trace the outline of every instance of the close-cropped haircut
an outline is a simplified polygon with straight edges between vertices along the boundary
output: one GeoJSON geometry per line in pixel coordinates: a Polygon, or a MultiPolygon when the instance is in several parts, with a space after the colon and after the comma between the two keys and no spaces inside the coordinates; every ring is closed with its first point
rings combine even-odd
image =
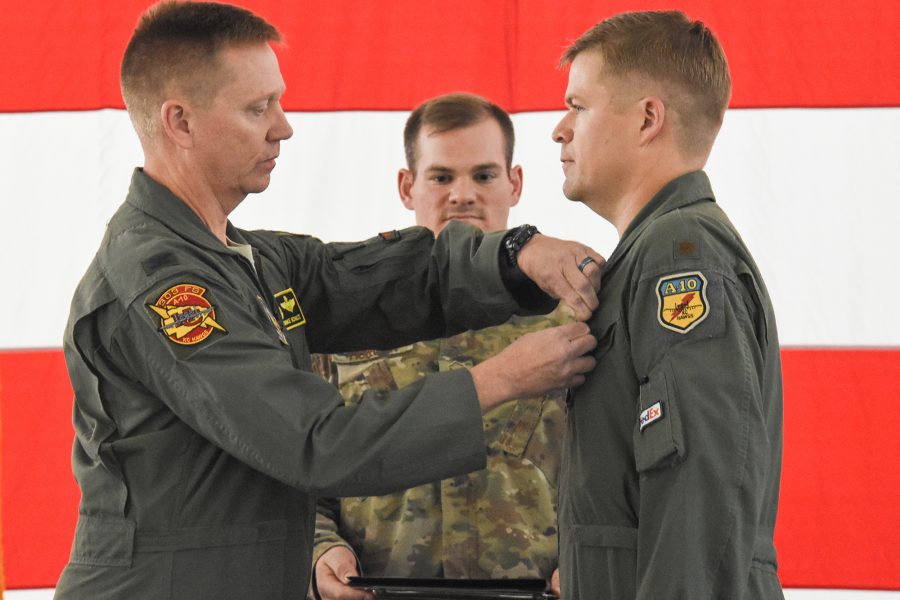
{"type": "Polygon", "coordinates": [[[709,150],[721,125],[731,94],[731,79],[724,51],[711,30],[702,21],[692,21],[681,11],[647,11],[622,13],[597,23],[568,47],[561,60],[561,65],[569,64],[584,51],[597,51],[602,56],[604,72],[614,76],[627,77],[631,76],[644,77],[660,83],[672,93],[666,100],[679,115],[680,127],[676,134],[682,147],[691,152],[709,150]]]}
{"type": "Polygon", "coordinates": [[[120,74],[121,88],[126,107],[139,136],[143,139],[153,135],[156,128],[156,113],[174,86],[193,100],[206,105],[212,101],[220,85],[218,77],[218,56],[223,47],[281,41],[281,35],[276,28],[250,11],[230,5],[210,2],[186,2],[165,0],[149,8],[141,17],[124,54],[120,74]]]}
{"type": "Polygon", "coordinates": [[[502,108],[482,97],[467,93],[452,93],[433,98],[419,105],[408,118],[404,130],[404,148],[408,168],[414,175],[416,171],[418,138],[423,127],[428,127],[432,133],[442,133],[475,125],[486,119],[494,119],[500,127],[504,138],[504,151],[507,170],[511,168],[515,141],[514,128],[509,115],[502,108]]]}

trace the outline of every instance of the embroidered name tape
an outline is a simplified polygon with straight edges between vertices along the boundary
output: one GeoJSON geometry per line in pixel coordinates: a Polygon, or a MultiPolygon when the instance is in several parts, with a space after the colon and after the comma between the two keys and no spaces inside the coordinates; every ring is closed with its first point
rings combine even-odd
{"type": "Polygon", "coordinates": [[[644,431],[644,428],[657,421],[663,417],[662,404],[658,402],[641,412],[639,420],[639,427],[640,431],[644,431]]]}

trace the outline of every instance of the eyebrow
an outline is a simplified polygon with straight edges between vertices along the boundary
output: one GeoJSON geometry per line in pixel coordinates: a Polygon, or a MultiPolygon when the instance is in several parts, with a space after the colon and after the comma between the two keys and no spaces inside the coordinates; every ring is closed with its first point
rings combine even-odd
{"type": "MultiPolygon", "coordinates": [[[[496,162],[490,162],[488,163],[484,163],[473,166],[470,171],[472,172],[490,169],[502,168],[500,164],[496,162]]],[[[455,171],[454,169],[441,165],[431,165],[424,170],[427,172],[431,172],[450,173],[455,171]]]]}
{"type": "Polygon", "coordinates": [[[284,94],[286,90],[286,86],[282,86],[268,94],[262,94],[250,102],[253,104],[264,101],[270,102],[279,100],[284,94]]]}

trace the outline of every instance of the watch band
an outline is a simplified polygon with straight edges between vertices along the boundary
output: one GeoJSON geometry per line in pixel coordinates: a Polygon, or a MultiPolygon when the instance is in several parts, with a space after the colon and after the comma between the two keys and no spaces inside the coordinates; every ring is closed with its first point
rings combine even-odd
{"type": "Polygon", "coordinates": [[[525,224],[514,228],[509,231],[504,238],[503,243],[506,252],[507,264],[511,267],[517,267],[517,257],[519,252],[524,246],[535,234],[539,233],[538,229],[532,225],[525,224]]]}

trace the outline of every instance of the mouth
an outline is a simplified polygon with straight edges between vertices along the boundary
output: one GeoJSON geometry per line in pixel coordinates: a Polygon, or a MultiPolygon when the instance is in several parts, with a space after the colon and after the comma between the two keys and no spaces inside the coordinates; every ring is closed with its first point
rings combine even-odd
{"type": "Polygon", "coordinates": [[[462,213],[458,214],[452,214],[447,216],[446,220],[481,220],[482,217],[478,215],[470,213],[462,213]]]}

